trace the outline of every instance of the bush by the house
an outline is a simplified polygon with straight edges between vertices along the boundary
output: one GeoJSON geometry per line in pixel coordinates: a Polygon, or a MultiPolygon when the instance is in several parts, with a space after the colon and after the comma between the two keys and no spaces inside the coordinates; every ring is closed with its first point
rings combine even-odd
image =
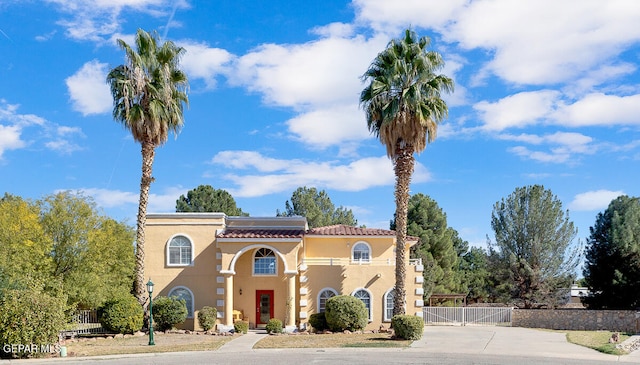
{"type": "Polygon", "coordinates": [[[316,332],[320,332],[325,330],[329,328],[326,321],[325,312],[321,312],[319,313],[314,313],[310,315],[309,319],[309,323],[316,332]]]}
{"type": "MultiPolygon", "coordinates": [[[[58,340],[58,333],[65,327],[65,312],[66,298],[55,297],[35,289],[0,289],[0,344],[55,344],[58,340]]],[[[1,347],[0,352],[0,357],[22,357],[37,356],[42,354],[22,351],[18,353],[12,352],[5,352],[6,347],[1,347]]]]}
{"type": "Polygon", "coordinates": [[[275,334],[279,334],[283,332],[283,325],[281,320],[275,318],[271,318],[267,323],[265,328],[268,334],[274,333],[275,334]]]}
{"type": "Polygon", "coordinates": [[[237,333],[247,334],[249,327],[249,323],[245,321],[236,321],[234,324],[234,331],[237,333]]]}
{"type": "Polygon", "coordinates": [[[108,300],[102,306],[98,308],[98,314],[100,322],[104,328],[111,332],[120,333],[133,333],[140,330],[143,325],[143,320],[144,314],[143,309],[135,297],[128,294],[121,297],[108,300]]]}
{"type": "Polygon", "coordinates": [[[213,307],[208,306],[204,306],[198,313],[198,319],[199,323],[203,330],[208,331],[212,329],[215,324],[217,317],[217,309],[213,307]]]}
{"type": "Polygon", "coordinates": [[[423,319],[417,316],[407,315],[397,315],[392,317],[392,325],[396,337],[406,340],[417,340],[421,338],[424,330],[424,324],[423,319]]]}
{"type": "Polygon", "coordinates": [[[155,299],[153,303],[153,318],[155,326],[161,331],[171,330],[175,325],[183,323],[186,320],[188,312],[186,305],[186,301],[177,297],[164,297],[162,296],[155,299]]]}
{"type": "Polygon", "coordinates": [[[346,295],[339,295],[326,300],[325,316],[327,324],[330,330],[336,332],[347,330],[352,331],[356,331],[364,329],[368,322],[368,311],[363,302],[355,297],[346,295]]]}

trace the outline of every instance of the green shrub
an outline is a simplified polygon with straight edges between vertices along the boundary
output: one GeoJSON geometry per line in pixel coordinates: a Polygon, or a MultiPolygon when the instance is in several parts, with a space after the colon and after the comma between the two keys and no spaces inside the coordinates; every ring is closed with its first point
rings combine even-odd
{"type": "Polygon", "coordinates": [[[175,325],[182,323],[186,320],[188,312],[186,305],[186,301],[177,297],[161,297],[156,298],[153,302],[153,310],[152,308],[154,324],[161,331],[171,330],[175,325]]]}
{"type": "MultiPolygon", "coordinates": [[[[64,328],[66,320],[65,312],[66,299],[52,296],[39,290],[33,289],[8,289],[0,291],[0,344],[33,344],[38,346],[38,352],[41,345],[55,344],[58,340],[58,332],[64,328]]],[[[0,351],[0,357],[27,357],[31,355],[40,355],[40,353],[32,353],[28,351],[24,351],[17,353],[6,353],[4,346],[0,351]]]]}
{"type": "Polygon", "coordinates": [[[106,301],[98,310],[99,321],[107,331],[118,333],[132,333],[140,330],[143,325],[144,314],[142,306],[138,302],[136,298],[129,294],[106,301]]]}
{"type": "Polygon", "coordinates": [[[198,317],[199,325],[204,329],[202,330],[208,331],[212,329],[215,324],[217,317],[217,312],[216,308],[208,306],[204,306],[198,313],[198,317]]]}
{"type": "Polygon", "coordinates": [[[424,328],[424,324],[423,319],[417,316],[409,315],[397,315],[392,317],[392,327],[394,331],[396,337],[407,340],[417,340],[421,338],[423,334],[424,328]]]}
{"type": "Polygon", "coordinates": [[[336,332],[347,330],[351,331],[355,331],[364,329],[368,322],[368,310],[362,301],[352,296],[344,295],[339,295],[328,299],[326,303],[325,314],[327,324],[330,330],[336,332]]]}
{"type": "Polygon", "coordinates": [[[282,321],[278,319],[273,318],[268,321],[268,322],[265,327],[268,334],[274,333],[275,334],[279,334],[283,332],[283,326],[282,321]]]}
{"type": "Polygon", "coordinates": [[[320,332],[325,330],[329,328],[326,321],[325,312],[321,312],[319,313],[314,313],[310,315],[309,319],[309,323],[316,332],[320,332]]]}
{"type": "Polygon", "coordinates": [[[234,329],[236,333],[241,333],[246,334],[248,331],[249,327],[249,323],[245,321],[236,321],[234,324],[234,329]]]}

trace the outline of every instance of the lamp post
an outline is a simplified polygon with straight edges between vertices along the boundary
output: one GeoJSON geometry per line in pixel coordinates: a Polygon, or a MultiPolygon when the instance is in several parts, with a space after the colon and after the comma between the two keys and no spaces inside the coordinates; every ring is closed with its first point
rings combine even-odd
{"type": "Polygon", "coordinates": [[[149,296],[150,303],[149,306],[149,341],[148,345],[150,346],[155,345],[153,331],[153,320],[152,309],[153,303],[152,296],[154,284],[150,279],[147,284],[146,284],[149,296]]]}

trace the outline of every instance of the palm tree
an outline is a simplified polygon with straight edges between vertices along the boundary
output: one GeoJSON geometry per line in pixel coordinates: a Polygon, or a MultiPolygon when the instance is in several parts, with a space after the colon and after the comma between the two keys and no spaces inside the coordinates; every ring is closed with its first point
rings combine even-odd
{"type": "Polygon", "coordinates": [[[176,46],[171,40],[159,45],[157,33],[150,34],[140,28],[136,35],[137,52],[121,39],[117,40],[119,45],[126,55],[126,64],[115,67],[109,72],[107,79],[114,101],[113,118],[130,131],[135,141],[141,143],[142,159],[142,171],[137,222],[135,280],[134,278],[134,294],[140,303],[144,304],[146,300],[144,269],[144,255],[146,213],[150,186],[153,180],[152,169],[156,147],[160,146],[166,142],[170,131],[177,134],[183,125],[183,110],[188,101],[187,93],[188,85],[186,74],[178,68],[180,57],[185,52],[184,48],[176,46]]]}
{"type": "Polygon", "coordinates": [[[387,155],[393,162],[396,177],[395,190],[396,214],[396,278],[394,304],[394,314],[404,314],[406,298],[405,281],[406,276],[405,249],[410,180],[414,169],[414,153],[420,153],[436,138],[437,124],[449,114],[445,101],[441,99],[441,92],[452,93],[454,87],[452,79],[434,73],[444,66],[442,58],[436,51],[426,51],[431,42],[428,37],[418,37],[415,32],[406,29],[404,38],[392,40],[382,52],[378,54],[363,76],[363,80],[369,83],[360,95],[360,104],[365,111],[369,131],[377,136],[386,147],[387,155]]]}

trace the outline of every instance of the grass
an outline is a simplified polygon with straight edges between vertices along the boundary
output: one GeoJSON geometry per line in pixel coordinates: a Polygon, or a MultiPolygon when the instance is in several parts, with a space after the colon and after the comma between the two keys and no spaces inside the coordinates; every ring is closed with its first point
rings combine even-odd
{"type": "Polygon", "coordinates": [[[259,341],[254,347],[256,349],[279,348],[337,348],[354,347],[397,348],[407,347],[414,341],[392,339],[389,335],[373,334],[320,334],[298,335],[290,335],[268,336],[259,341]]]}
{"type": "Polygon", "coordinates": [[[67,341],[66,345],[68,356],[73,357],[128,354],[168,352],[199,351],[215,350],[234,338],[234,336],[220,336],[204,335],[182,334],[170,334],[156,333],[154,337],[155,346],[148,346],[149,339],[148,336],[129,336],[122,338],[107,339],[100,337],[95,337],[74,342],[67,341]]]}
{"type": "MultiPolygon", "coordinates": [[[[616,343],[609,343],[609,340],[614,332],[606,331],[566,331],[566,337],[569,342],[590,348],[607,354],[618,355],[624,355],[628,353],[621,349],[616,348],[616,343]]],[[[620,333],[619,344],[630,337],[628,334],[620,333]]]]}

